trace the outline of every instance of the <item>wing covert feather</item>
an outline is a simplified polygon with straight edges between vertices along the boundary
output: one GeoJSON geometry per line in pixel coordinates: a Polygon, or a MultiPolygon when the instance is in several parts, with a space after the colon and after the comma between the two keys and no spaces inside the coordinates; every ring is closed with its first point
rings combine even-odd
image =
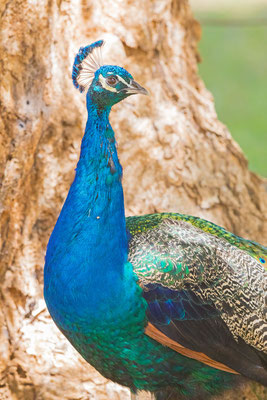
{"type": "MultiPolygon", "coordinates": [[[[244,243],[238,246],[225,238],[225,233],[230,237],[238,238],[212,223],[208,223],[224,231],[220,236],[199,227],[175,213],[176,218],[171,218],[169,214],[164,214],[165,218],[160,218],[160,213],[153,216],[131,217],[126,221],[129,234],[129,260],[132,264],[148,304],[148,320],[167,337],[184,347],[207,354],[212,360],[224,363],[228,359],[223,350],[229,341],[237,356],[231,365],[227,364],[228,368],[235,369],[239,356],[247,360],[248,365],[259,362],[259,352],[266,353],[263,361],[267,363],[267,339],[266,300],[267,278],[263,263],[257,258],[266,256],[265,247],[243,239],[244,243]],[[171,290],[177,297],[176,301],[164,299],[166,289],[171,290]],[[205,335],[212,338],[213,350],[206,349],[205,335]],[[151,297],[155,287],[159,288],[156,298],[152,302],[151,297]],[[189,301],[181,300],[182,296],[189,296],[189,301]]],[[[202,225],[206,221],[200,220],[202,225]]]]}

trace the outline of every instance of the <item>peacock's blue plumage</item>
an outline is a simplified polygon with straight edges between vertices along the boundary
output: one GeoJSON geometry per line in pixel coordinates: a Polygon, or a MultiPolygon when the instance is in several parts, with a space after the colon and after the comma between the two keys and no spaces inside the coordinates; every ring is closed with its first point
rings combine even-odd
{"type": "Polygon", "coordinates": [[[209,395],[232,386],[239,380],[239,374],[267,385],[267,333],[266,310],[266,248],[256,243],[242,239],[207,221],[194,217],[177,214],[158,214],[125,218],[122,180],[122,169],[117,156],[115,136],[109,121],[109,114],[112,106],[130,95],[146,92],[125,69],[117,66],[103,66],[94,53],[104,42],[100,41],[81,49],[75,59],[73,70],[73,83],[81,92],[88,86],[87,99],[88,118],[75,177],[48,244],[44,275],[44,295],[50,314],[59,328],[83,357],[106,377],[129,387],[132,391],[143,390],[154,392],[158,399],[207,399],[209,395]]]}

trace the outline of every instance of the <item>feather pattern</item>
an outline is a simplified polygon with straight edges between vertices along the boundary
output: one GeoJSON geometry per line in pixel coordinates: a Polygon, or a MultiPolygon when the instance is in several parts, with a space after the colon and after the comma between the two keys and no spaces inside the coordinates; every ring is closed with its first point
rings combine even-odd
{"type": "Polygon", "coordinates": [[[253,248],[253,243],[238,237],[207,221],[177,214],[155,214],[144,216],[127,218],[127,223],[129,242],[129,260],[133,265],[143,291],[143,295],[148,304],[147,314],[149,322],[178,345],[199,353],[199,361],[203,352],[214,361],[225,364],[236,371],[267,384],[266,362],[267,358],[267,329],[266,306],[267,273],[260,259],[266,257],[267,249],[257,244],[253,248]],[[207,231],[208,224],[212,231],[217,231],[217,235],[207,231]],[[207,229],[200,229],[204,225],[207,229]],[[247,247],[249,251],[243,249],[247,247]]]}
{"type": "Polygon", "coordinates": [[[176,289],[180,290],[187,287],[198,293],[198,297],[203,301],[213,302],[235,338],[240,337],[254,347],[267,353],[267,329],[266,314],[267,272],[262,264],[247,252],[231,244],[223,238],[206,232],[182,219],[164,218],[159,225],[148,231],[133,236],[130,242],[129,259],[134,266],[135,271],[142,283],[156,283],[161,284],[171,289],[176,289]]]}
{"type": "Polygon", "coordinates": [[[148,336],[162,344],[187,357],[195,359],[203,363],[213,367],[230,373],[237,374],[237,372],[225,365],[221,363],[215,361],[210,358],[205,354],[191,350],[179,344],[178,342],[171,339],[165,335],[152,324],[148,323],[145,331],[148,336]]]}

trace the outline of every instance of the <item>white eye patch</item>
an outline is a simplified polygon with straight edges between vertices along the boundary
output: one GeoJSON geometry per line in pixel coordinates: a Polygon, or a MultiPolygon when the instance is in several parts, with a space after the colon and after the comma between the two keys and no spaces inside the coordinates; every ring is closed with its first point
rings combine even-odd
{"type": "MultiPolygon", "coordinates": [[[[106,81],[106,80],[102,74],[100,74],[99,77],[99,81],[104,89],[105,89],[112,92],[117,92],[116,88],[109,85],[106,81]]],[[[120,80],[126,87],[130,87],[131,86],[125,79],[118,75],[115,75],[119,82],[120,80]]],[[[113,71],[106,74],[109,75],[114,75],[113,71]]]]}
{"type": "Polygon", "coordinates": [[[117,75],[116,74],[117,79],[122,82],[122,83],[128,87],[132,86],[124,80],[121,76],[117,75]]]}
{"type": "Polygon", "coordinates": [[[107,84],[106,80],[101,73],[99,76],[99,81],[104,89],[108,90],[109,91],[114,92],[116,93],[117,91],[115,87],[112,87],[107,84]]]}

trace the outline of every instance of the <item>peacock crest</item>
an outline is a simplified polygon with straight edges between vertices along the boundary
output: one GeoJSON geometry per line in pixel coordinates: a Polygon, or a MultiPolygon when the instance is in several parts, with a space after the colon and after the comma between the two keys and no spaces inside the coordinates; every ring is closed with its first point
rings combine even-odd
{"type": "Polygon", "coordinates": [[[104,40],[100,40],[90,45],[84,47],[80,47],[79,51],[76,56],[74,62],[72,74],[73,83],[76,88],[82,93],[87,87],[89,87],[93,80],[95,72],[103,65],[101,48],[104,44],[104,40]]]}

